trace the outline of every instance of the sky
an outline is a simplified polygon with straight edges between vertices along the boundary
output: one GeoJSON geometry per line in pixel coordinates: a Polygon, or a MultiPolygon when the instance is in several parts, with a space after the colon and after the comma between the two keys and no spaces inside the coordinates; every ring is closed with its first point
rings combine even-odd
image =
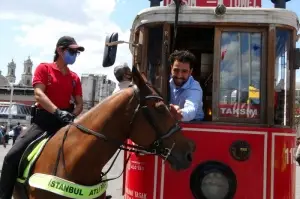
{"type": "MultiPolygon", "coordinates": [[[[51,62],[53,59],[55,45],[59,37],[65,35],[69,35],[74,37],[79,45],[84,46],[86,50],[77,58],[76,63],[69,68],[80,75],[89,73],[106,74],[111,80],[116,81],[113,74],[113,67],[103,68],[102,63],[105,36],[113,32],[119,32],[119,40],[129,40],[129,35],[133,20],[138,12],[145,8],[149,8],[150,0],[62,0],[28,0],[24,1],[16,0],[0,0],[0,69],[3,75],[7,75],[7,64],[13,59],[17,66],[16,72],[17,82],[20,80],[23,69],[23,62],[30,56],[33,63],[33,71],[38,64],[42,62],[51,62]]],[[[128,44],[121,44],[118,48],[117,58],[115,64],[126,62],[129,64],[133,63],[128,44]]],[[[287,3],[287,8],[295,12],[300,16],[300,0],[292,0],[287,3]]],[[[263,7],[274,7],[270,0],[263,0],[263,7]]],[[[297,47],[300,46],[298,41],[297,47]]]]}

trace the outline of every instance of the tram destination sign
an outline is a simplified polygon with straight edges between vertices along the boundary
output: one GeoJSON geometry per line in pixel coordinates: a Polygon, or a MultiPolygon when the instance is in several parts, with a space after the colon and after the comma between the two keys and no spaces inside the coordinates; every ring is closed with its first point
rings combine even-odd
{"type": "MultiPolygon", "coordinates": [[[[227,7],[261,7],[262,1],[263,0],[223,0],[223,4],[227,7]]],[[[181,0],[187,5],[191,6],[206,7],[216,7],[218,4],[218,0],[181,0]]],[[[164,6],[168,5],[174,1],[172,0],[164,0],[164,6]]]]}

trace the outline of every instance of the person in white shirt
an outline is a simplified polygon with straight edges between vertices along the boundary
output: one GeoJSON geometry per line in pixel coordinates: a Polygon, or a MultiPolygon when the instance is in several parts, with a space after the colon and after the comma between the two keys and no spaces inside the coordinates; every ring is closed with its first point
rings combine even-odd
{"type": "Polygon", "coordinates": [[[114,69],[114,74],[116,78],[119,83],[118,84],[113,92],[114,93],[115,93],[122,89],[127,88],[130,84],[132,80],[132,74],[131,70],[127,64],[128,63],[124,63],[124,64],[117,66],[114,69]]]}

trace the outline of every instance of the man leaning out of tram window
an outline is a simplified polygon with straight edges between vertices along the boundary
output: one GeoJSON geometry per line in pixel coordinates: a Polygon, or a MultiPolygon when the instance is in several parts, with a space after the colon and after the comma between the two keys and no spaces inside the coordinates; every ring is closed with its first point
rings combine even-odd
{"type": "Polygon", "coordinates": [[[200,121],[204,119],[203,104],[202,99],[203,93],[202,89],[198,81],[195,80],[192,76],[193,66],[195,62],[195,56],[191,52],[187,51],[175,51],[170,55],[169,60],[171,64],[171,69],[170,90],[170,104],[171,110],[178,120],[185,121],[185,122],[192,121],[200,121]]]}

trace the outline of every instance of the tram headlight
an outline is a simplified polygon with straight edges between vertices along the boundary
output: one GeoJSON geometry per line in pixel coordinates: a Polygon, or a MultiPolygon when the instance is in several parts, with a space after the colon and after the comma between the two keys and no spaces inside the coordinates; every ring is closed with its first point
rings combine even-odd
{"type": "Polygon", "coordinates": [[[195,198],[210,199],[230,199],[234,197],[236,190],[237,186],[236,177],[234,173],[230,167],[220,162],[214,161],[209,161],[199,165],[192,173],[190,179],[190,188],[195,198]]]}
{"type": "Polygon", "coordinates": [[[225,198],[228,193],[229,189],[229,185],[227,177],[222,174],[221,172],[217,171],[213,171],[204,176],[204,177],[201,184],[201,189],[203,193],[204,196],[208,199],[216,199],[225,198]]]}

